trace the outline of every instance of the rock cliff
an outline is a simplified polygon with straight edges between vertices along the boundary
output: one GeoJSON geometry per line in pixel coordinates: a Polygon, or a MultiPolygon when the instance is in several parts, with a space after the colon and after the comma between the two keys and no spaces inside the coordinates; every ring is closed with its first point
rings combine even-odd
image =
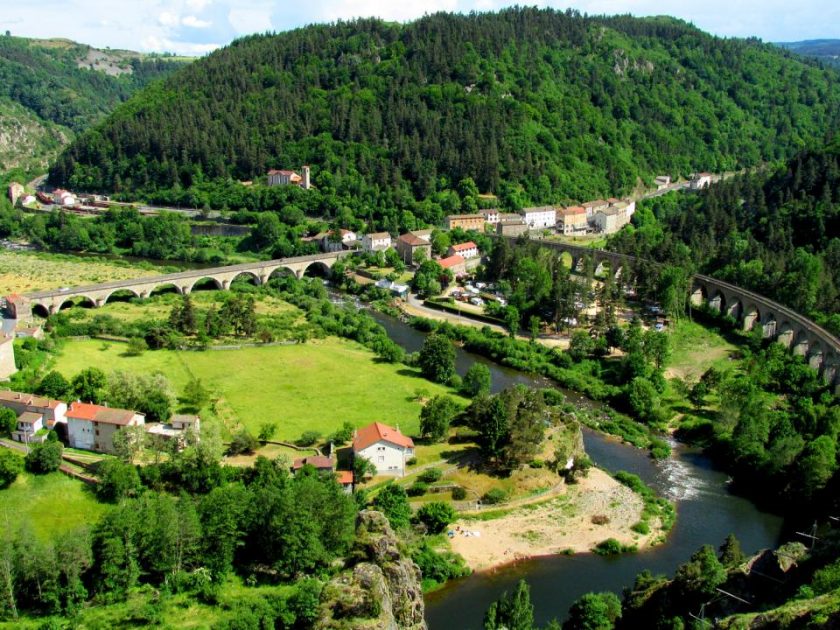
{"type": "Polygon", "coordinates": [[[386,517],[380,512],[365,510],[359,514],[356,527],[356,542],[350,556],[351,567],[334,577],[323,589],[318,621],[314,624],[317,630],[426,630],[420,570],[410,558],[402,556],[398,547],[398,540],[386,517]]]}

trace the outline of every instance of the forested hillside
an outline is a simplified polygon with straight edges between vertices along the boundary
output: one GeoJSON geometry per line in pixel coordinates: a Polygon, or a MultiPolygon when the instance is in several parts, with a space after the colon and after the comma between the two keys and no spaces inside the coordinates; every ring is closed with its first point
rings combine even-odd
{"type": "MultiPolygon", "coordinates": [[[[481,190],[499,193],[505,206],[571,200],[624,192],[662,172],[681,176],[696,170],[725,171],[789,157],[835,125],[840,97],[837,74],[756,40],[721,40],[671,18],[585,17],[576,13],[515,7],[496,14],[432,15],[403,26],[371,20],[308,27],[279,35],[246,37],[188,67],[164,83],[147,88],[100,125],[77,139],[51,169],[51,182],[79,189],[139,191],[163,200],[189,202],[189,190],[207,189],[207,181],[256,178],[272,167],[291,168],[310,163],[318,188],[363,201],[366,211],[381,216],[395,208],[415,212],[416,202],[471,176],[481,190]]],[[[206,203],[222,207],[238,192],[205,194],[206,203]]],[[[246,201],[260,207],[262,201],[255,192],[246,201]]]]}
{"type": "Polygon", "coordinates": [[[840,139],[826,146],[803,152],[777,171],[737,177],[712,187],[698,195],[672,194],[642,203],[633,218],[634,228],[617,234],[610,242],[611,248],[643,257],[678,263],[695,270],[711,274],[780,301],[822,323],[840,336],[840,174],[840,139]]]}
{"type": "Polygon", "coordinates": [[[85,130],[103,118],[138,89],[182,66],[184,62],[163,58],[144,58],[141,54],[127,51],[103,51],[65,40],[36,40],[2,35],[0,39],[0,118],[3,124],[0,130],[0,171],[20,166],[26,169],[45,166],[74,135],[85,130]]]}

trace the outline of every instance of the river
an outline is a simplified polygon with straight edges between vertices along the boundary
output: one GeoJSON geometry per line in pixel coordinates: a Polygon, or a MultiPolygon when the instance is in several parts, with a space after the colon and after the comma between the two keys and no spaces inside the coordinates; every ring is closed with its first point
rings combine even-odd
{"type": "MultiPolygon", "coordinates": [[[[610,471],[625,470],[638,475],[659,493],[676,503],[679,516],[666,542],[648,551],[608,558],[590,554],[538,558],[489,573],[481,573],[453,582],[426,597],[426,617],[430,630],[468,630],[481,628],[484,610],[506,590],[511,592],[520,578],[526,578],[530,586],[536,622],[543,625],[554,618],[563,619],[572,603],[586,592],[611,590],[619,594],[624,587],[631,586],[636,575],[643,570],[669,575],[696,550],[704,544],[719,546],[728,534],[735,533],[747,554],[779,543],[782,527],[782,517],[763,512],[747,499],[730,494],[727,489],[727,475],[713,468],[710,460],[695,449],[674,443],[672,457],[664,461],[653,461],[646,452],[624,444],[597,432],[584,430],[586,451],[596,464],[610,471]]],[[[481,357],[456,348],[456,367],[461,376],[477,360],[490,368],[494,393],[517,383],[538,387],[551,385],[547,379],[528,375],[499,365],[481,357]]],[[[383,325],[393,340],[410,352],[419,350],[426,335],[396,319],[373,311],[372,316],[383,325]]],[[[572,403],[590,406],[597,404],[571,392],[565,392],[572,403]]]]}

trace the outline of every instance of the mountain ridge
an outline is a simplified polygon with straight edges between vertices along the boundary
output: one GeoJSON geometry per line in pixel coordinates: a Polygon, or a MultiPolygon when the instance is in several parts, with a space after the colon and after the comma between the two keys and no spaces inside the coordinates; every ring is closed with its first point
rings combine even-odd
{"type": "Polygon", "coordinates": [[[481,188],[526,202],[550,202],[623,192],[661,172],[686,175],[695,170],[729,170],[787,158],[836,122],[840,93],[837,77],[813,64],[755,40],[722,40],[674,19],[591,18],[572,12],[512,8],[497,13],[463,15],[435,14],[399,27],[374,20],[311,26],[278,35],[257,35],[243,38],[183,69],[177,76],[145,91],[70,146],[51,169],[52,182],[82,189],[141,191],[184,189],[211,180],[254,179],[272,168],[287,168],[310,162],[317,185],[360,190],[402,198],[423,199],[468,176],[481,188]],[[785,81],[796,89],[777,89],[785,81]]]}

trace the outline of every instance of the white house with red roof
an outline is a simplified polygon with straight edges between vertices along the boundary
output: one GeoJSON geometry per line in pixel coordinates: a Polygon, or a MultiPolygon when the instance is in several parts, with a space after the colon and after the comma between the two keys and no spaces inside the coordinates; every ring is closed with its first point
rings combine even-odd
{"type": "Polygon", "coordinates": [[[68,442],[71,447],[105,453],[115,453],[113,439],[117,432],[127,427],[145,425],[145,416],[134,411],[107,407],[88,403],[74,402],[66,412],[68,427],[68,442]]]}
{"type": "Polygon", "coordinates": [[[402,434],[399,429],[377,422],[373,423],[357,430],[352,446],[354,457],[362,457],[368,460],[375,466],[378,475],[385,475],[404,476],[407,461],[414,456],[414,444],[411,438],[402,434]]]}
{"type": "Polygon", "coordinates": [[[466,259],[474,258],[479,256],[478,246],[472,241],[468,241],[466,242],[450,246],[448,252],[448,256],[458,255],[466,259]]]}

